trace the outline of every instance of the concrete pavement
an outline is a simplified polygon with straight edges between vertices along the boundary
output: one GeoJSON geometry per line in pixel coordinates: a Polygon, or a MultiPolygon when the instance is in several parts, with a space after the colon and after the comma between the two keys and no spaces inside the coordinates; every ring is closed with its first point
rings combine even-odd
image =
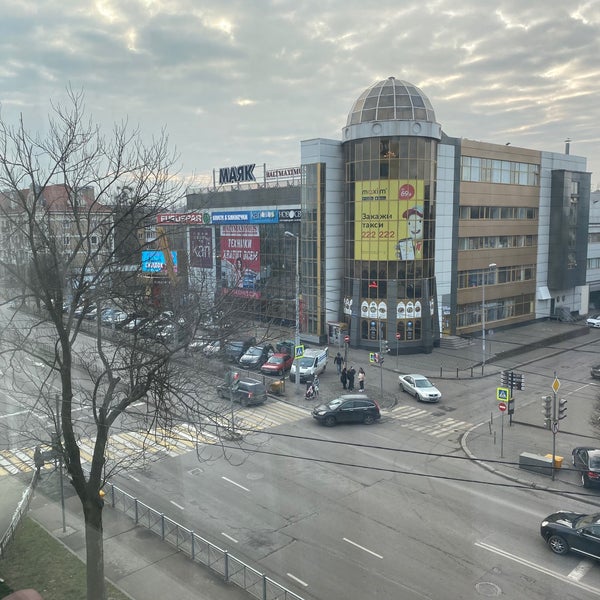
{"type": "MultiPolygon", "coordinates": [[[[250,596],[233,585],[224,583],[221,578],[188,558],[107,505],[104,515],[105,535],[106,575],[116,585],[135,600],[172,597],[182,600],[245,600],[250,596]]],[[[390,377],[397,372],[418,372],[434,378],[458,379],[477,377],[497,377],[498,373],[582,344],[591,343],[598,337],[582,323],[561,323],[553,321],[543,321],[529,325],[488,335],[486,365],[482,367],[481,340],[474,340],[471,344],[455,341],[456,345],[437,348],[429,355],[387,356],[384,368],[390,377]]],[[[545,455],[552,450],[552,433],[535,425],[541,422],[540,401],[520,407],[511,426],[506,416],[503,428],[500,414],[490,423],[482,423],[462,436],[463,451],[484,467],[526,485],[549,488],[564,494],[575,493],[581,499],[585,493],[589,502],[600,506],[600,495],[593,491],[582,490],[577,472],[568,469],[571,448],[576,445],[595,445],[597,437],[588,420],[571,427],[577,431],[563,431],[557,438],[556,454],[564,457],[563,468],[556,471],[554,481],[548,476],[525,471],[518,467],[519,453],[527,452],[545,455]]],[[[78,499],[73,494],[65,499],[64,528],[60,499],[56,492],[57,486],[50,477],[43,477],[31,505],[30,515],[47,530],[82,559],[85,552],[83,522],[78,499]]],[[[0,532],[4,532],[29,480],[16,476],[0,476],[0,532]]],[[[321,395],[340,393],[338,378],[328,375],[334,368],[332,359],[326,376],[322,378],[321,395]]],[[[350,349],[348,358],[355,366],[368,365],[368,352],[350,349]]],[[[330,347],[331,359],[336,354],[338,348],[330,347]]]]}

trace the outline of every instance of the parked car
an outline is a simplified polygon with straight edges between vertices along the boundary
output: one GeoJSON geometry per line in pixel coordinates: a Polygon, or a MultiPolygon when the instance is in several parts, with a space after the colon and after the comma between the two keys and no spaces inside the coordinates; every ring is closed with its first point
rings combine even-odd
{"type": "Polygon", "coordinates": [[[217,387],[217,393],[221,398],[230,399],[233,392],[233,401],[238,402],[243,406],[262,404],[267,401],[267,391],[265,385],[260,381],[250,378],[244,378],[239,380],[239,384],[237,390],[231,392],[229,383],[223,383],[217,387]]]}
{"type": "Polygon", "coordinates": [[[293,357],[288,353],[276,353],[271,355],[267,361],[261,367],[261,372],[265,374],[282,376],[287,370],[289,370],[293,362],[293,357]]]}
{"type": "Polygon", "coordinates": [[[438,402],[441,397],[441,393],[425,376],[417,374],[399,375],[399,387],[404,391],[414,396],[418,401],[425,402],[438,402]]]}
{"type": "MultiPolygon", "coordinates": [[[[275,348],[277,353],[287,353],[293,357],[294,355],[295,342],[292,340],[283,340],[276,343],[275,348]]],[[[306,349],[306,344],[304,344],[304,345],[306,349]]]]}
{"type": "Polygon", "coordinates": [[[237,363],[243,354],[245,353],[247,349],[256,344],[256,337],[251,337],[241,340],[237,340],[227,341],[225,344],[225,356],[229,361],[237,363]]]}
{"type": "Polygon", "coordinates": [[[203,351],[205,347],[210,343],[207,338],[200,336],[194,336],[189,342],[187,348],[188,352],[192,352],[193,353],[203,351]]]}
{"type": "Polygon", "coordinates": [[[205,356],[209,357],[213,357],[219,354],[221,349],[221,344],[220,340],[215,340],[208,343],[202,348],[202,352],[205,356]]]}
{"type": "Polygon", "coordinates": [[[590,372],[591,376],[594,378],[600,379],[600,365],[596,365],[591,367],[590,372]]]}
{"type": "Polygon", "coordinates": [[[566,511],[559,511],[548,516],[542,521],[540,529],[541,535],[554,553],[561,555],[571,551],[589,557],[600,559],[600,513],[590,514],[584,514],[566,511]]]}
{"type": "Polygon", "coordinates": [[[322,404],[315,407],[312,412],[312,416],[319,422],[327,426],[333,426],[339,423],[354,423],[358,422],[366,424],[371,424],[380,418],[380,410],[378,404],[362,394],[356,394],[342,395],[326,404],[322,404]]]}
{"type": "Polygon", "coordinates": [[[572,450],[572,464],[581,474],[581,479],[583,487],[591,487],[595,485],[600,485],[600,449],[589,447],[577,447],[572,450]]]}
{"type": "Polygon", "coordinates": [[[600,328],[600,314],[587,318],[586,323],[589,326],[593,328],[600,328]]]}
{"type": "Polygon", "coordinates": [[[239,358],[239,364],[243,367],[250,369],[259,369],[268,360],[270,356],[274,354],[274,347],[270,344],[266,344],[261,346],[252,346],[246,350],[246,352],[239,358]]]}

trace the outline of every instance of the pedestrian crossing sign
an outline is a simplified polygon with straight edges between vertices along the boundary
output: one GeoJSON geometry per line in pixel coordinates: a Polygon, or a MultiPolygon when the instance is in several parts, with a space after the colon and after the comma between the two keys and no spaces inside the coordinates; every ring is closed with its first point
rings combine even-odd
{"type": "Polygon", "coordinates": [[[510,390],[507,388],[502,387],[498,387],[497,390],[496,399],[500,402],[506,402],[510,400],[510,390]]]}
{"type": "Polygon", "coordinates": [[[304,354],[304,345],[299,345],[295,346],[295,358],[302,358],[304,354]]]}

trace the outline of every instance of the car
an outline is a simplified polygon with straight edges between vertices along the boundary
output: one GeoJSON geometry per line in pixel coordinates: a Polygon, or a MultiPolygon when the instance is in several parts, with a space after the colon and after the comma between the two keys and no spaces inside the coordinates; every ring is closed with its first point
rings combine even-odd
{"type": "Polygon", "coordinates": [[[572,450],[572,464],[581,474],[581,480],[584,487],[591,487],[596,485],[600,485],[600,449],[589,447],[577,447],[572,450]]]}
{"type": "Polygon", "coordinates": [[[209,357],[213,357],[219,354],[221,349],[221,344],[220,340],[215,340],[208,343],[202,348],[202,352],[205,356],[209,357]]]}
{"type": "Polygon", "coordinates": [[[591,376],[594,378],[600,379],[600,365],[595,365],[591,367],[590,372],[591,376]]]}
{"type": "Polygon", "coordinates": [[[276,375],[280,376],[291,368],[294,358],[288,353],[284,352],[282,353],[276,353],[271,355],[266,362],[262,365],[260,369],[263,374],[276,375]]]}
{"type": "Polygon", "coordinates": [[[334,426],[339,423],[363,423],[368,425],[373,423],[381,418],[379,404],[362,394],[353,394],[343,395],[325,404],[321,404],[315,407],[312,412],[312,416],[320,423],[329,427],[334,426]]]}
{"type": "Polygon", "coordinates": [[[243,367],[250,369],[259,369],[269,358],[274,352],[274,347],[270,344],[266,344],[261,346],[252,346],[246,350],[246,352],[239,358],[239,364],[243,367]]]}
{"type": "Polygon", "coordinates": [[[225,343],[225,357],[231,362],[237,363],[243,354],[252,346],[256,345],[256,337],[249,337],[249,338],[238,340],[230,340],[225,343]]]}
{"type": "MultiPolygon", "coordinates": [[[[292,340],[283,340],[276,343],[275,348],[277,353],[287,353],[293,356],[294,354],[295,342],[292,340]]],[[[307,346],[305,343],[304,345],[305,349],[307,346]]]]}
{"type": "Polygon", "coordinates": [[[266,387],[261,381],[250,378],[240,378],[237,389],[232,392],[229,384],[225,382],[217,387],[217,392],[220,397],[228,400],[232,399],[233,392],[233,402],[239,402],[242,406],[246,406],[262,404],[267,401],[267,392],[266,387]]]}
{"type": "Polygon", "coordinates": [[[204,337],[200,336],[194,336],[189,342],[187,348],[188,352],[192,352],[191,353],[203,351],[204,349],[209,343],[208,339],[204,337]]]}
{"type": "Polygon", "coordinates": [[[586,323],[589,327],[596,328],[600,328],[600,314],[592,316],[586,319],[586,323]]]}
{"type": "Polygon", "coordinates": [[[425,376],[417,374],[399,375],[399,385],[400,389],[414,396],[419,402],[438,402],[441,397],[441,393],[425,376]]]}
{"type": "Polygon", "coordinates": [[[566,511],[559,511],[548,516],[542,521],[540,529],[541,535],[554,553],[561,555],[571,551],[587,557],[600,559],[600,513],[584,514],[566,511]]]}

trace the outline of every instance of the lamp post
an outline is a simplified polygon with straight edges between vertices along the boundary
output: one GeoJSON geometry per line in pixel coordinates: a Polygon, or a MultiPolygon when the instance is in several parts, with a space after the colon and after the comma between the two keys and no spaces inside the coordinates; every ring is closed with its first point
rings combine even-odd
{"type": "Polygon", "coordinates": [[[487,271],[483,271],[482,288],[482,316],[481,320],[482,324],[482,375],[484,370],[486,360],[486,321],[485,298],[485,292],[486,280],[487,274],[497,267],[496,263],[489,263],[487,271]]]}
{"type": "MultiPolygon", "coordinates": [[[[296,360],[296,349],[300,344],[300,278],[299,255],[299,236],[289,231],[284,231],[285,236],[291,237],[295,238],[296,244],[296,261],[295,284],[296,288],[295,295],[295,341],[294,360],[296,360]]],[[[296,375],[295,380],[296,394],[299,395],[300,372],[298,363],[296,366],[296,375]]]]}

